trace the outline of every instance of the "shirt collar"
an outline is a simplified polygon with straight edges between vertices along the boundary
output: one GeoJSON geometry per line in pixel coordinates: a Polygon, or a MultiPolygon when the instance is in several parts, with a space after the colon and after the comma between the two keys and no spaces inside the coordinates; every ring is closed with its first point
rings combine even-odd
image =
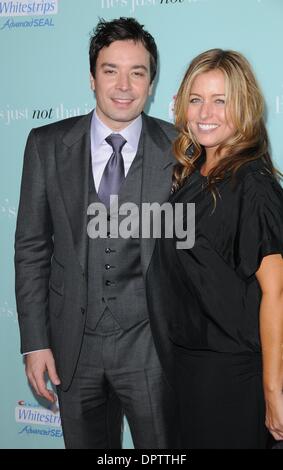
{"type": "MultiPolygon", "coordinates": [[[[96,110],[94,110],[91,122],[91,131],[92,149],[94,152],[98,150],[100,146],[104,143],[106,137],[115,132],[106,126],[101,120],[98,116],[96,110]]],[[[142,128],[142,118],[140,114],[132,123],[118,133],[123,136],[126,140],[128,145],[137,153],[138,145],[142,128]]]]}

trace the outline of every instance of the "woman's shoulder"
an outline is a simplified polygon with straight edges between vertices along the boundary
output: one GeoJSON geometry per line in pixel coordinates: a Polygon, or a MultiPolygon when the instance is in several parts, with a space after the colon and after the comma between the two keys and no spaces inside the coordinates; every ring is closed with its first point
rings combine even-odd
{"type": "Polygon", "coordinates": [[[275,191],[283,197],[283,190],[276,176],[272,172],[269,168],[267,163],[262,159],[255,159],[257,160],[250,161],[242,165],[236,173],[235,178],[237,182],[240,187],[242,194],[250,197],[253,195],[264,196],[268,193],[275,191]]]}

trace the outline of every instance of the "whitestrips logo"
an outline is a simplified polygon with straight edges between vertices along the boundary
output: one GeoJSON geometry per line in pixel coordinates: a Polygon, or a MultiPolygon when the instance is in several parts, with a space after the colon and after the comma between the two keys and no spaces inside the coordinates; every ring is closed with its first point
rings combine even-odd
{"type": "Polygon", "coordinates": [[[0,16],[6,17],[11,16],[30,16],[43,15],[58,14],[58,0],[49,0],[51,1],[43,0],[36,0],[29,2],[26,0],[13,0],[9,1],[0,1],[0,16]]]}
{"type": "Polygon", "coordinates": [[[56,15],[58,12],[58,0],[35,0],[31,1],[25,0],[18,0],[2,1],[0,0],[0,17],[9,17],[9,19],[4,22],[0,28],[1,30],[5,29],[28,28],[35,27],[54,26],[53,20],[49,15],[56,15]],[[31,17],[40,16],[44,18],[33,18],[23,21],[11,19],[11,17],[27,17],[27,16],[31,17]],[[47,19],[46,16],[49,16],[47,19]]]}
{"type": "Polygon", "coordinates": [[[43,408],[35,407],[30,406],[30,405],[23,402],[19,402],[15,409],[15,419],[17,423],[21,423],[37,425],[41,425],[59,427],[61,426],[61,420],[60,415],[58,409],[53,412],[52,410],[43,408]]]}

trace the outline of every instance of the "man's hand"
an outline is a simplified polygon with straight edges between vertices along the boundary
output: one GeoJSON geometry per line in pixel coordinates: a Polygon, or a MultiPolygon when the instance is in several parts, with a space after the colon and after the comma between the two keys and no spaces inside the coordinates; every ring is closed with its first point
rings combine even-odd
{"type": "Polygon", "coordinates": [[[57,374],[56,369],[54,358],[51,349],[44,349],[46,350],[37,351],[29,353],[25,356],[26,370],[26,374],[31,385],[35,391],[37,395],[41,396],[52,402],[56,402],[56,396],[52,390],[47,389],[46,385],[45,376],[46,371],[51,381],[54,385],[60,385],[60,380],[57,374]]]}

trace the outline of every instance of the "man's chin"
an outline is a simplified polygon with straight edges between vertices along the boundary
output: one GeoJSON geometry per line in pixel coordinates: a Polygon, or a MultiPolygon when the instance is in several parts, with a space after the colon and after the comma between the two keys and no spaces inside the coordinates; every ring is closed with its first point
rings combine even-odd
{"type": "Polygon", "coordinates": [[[118,123],[120,122],[126,124],[124,123],[129,123],[129,124],[133,121],[139,116],[141,112],[132,114],[134,113],[128,114],[130,113],[123,113],[122,111],[119,113],[114,113],[116,114],[111,117],[111,120],[116,122],[118,123]]]}
{"type": "Polygon", "coordinates": [[[120,110],[118,111],[116,110],[110,114],[105,114],[99,115],[99,117],[104,124],[109,127],[114,129],[119,128],[121,123],[122,128],[124,128],[128,126],[132,122],[140,115],[142,111],[137,110],[134,112],[127,112],[124,110],[120,110]]]}

